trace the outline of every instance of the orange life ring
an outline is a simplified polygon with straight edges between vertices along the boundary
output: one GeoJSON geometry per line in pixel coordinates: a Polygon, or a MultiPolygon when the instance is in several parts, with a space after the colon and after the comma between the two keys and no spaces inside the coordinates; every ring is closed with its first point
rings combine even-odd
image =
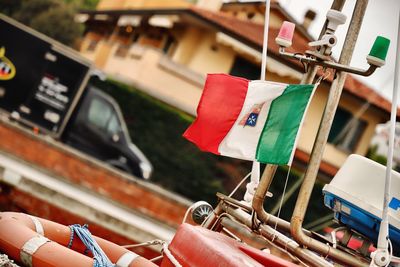
{"type": "MultiPolygon", "coordinates": [[[[76,237],[72,244],[71,249],[67,248],[70,241],[70,237],[71,231],[69,227],[50,221],[21,213],[7,212],[0,212],[0,249],[17,262],[21,262],[28,266],[53,267],[93,267],[93,259],[82,254],[85,250],[84,244],[76,237]]],[[[111,261],[116,264],[116,267],[155,267],[158,266],[146,259],[118,245],[98,237],[93,236],[111,261]]]]}

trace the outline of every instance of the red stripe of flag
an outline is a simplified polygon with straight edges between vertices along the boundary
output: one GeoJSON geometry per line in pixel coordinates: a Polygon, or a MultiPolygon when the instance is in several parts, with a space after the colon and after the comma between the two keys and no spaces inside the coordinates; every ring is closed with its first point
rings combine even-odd
{"type": "Polygon", "coordinates": [[[249,80],[243,78],[235,77],[224,74],[209,74],[207,78],[197,110],[197,117],[191,126],[185,132],[183,136],[190,141],[196,144],[201,150],[219,154],[218,149],[219,145],[233,126],[242,109],[247,93],[249,80]]]}

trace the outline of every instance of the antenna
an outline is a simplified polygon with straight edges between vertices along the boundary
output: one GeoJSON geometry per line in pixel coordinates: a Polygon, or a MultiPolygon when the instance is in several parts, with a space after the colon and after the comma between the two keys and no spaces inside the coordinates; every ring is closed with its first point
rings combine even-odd
{"type": "MultiPolygon", "coordinates": [[[[390,191],[393,156],[394,144],[397,110],[398,96],[400,73],[400,68],[399,64],[400,58],[400,39],[397,35],[396,57],[395,66],[394,81],[394,85],[392,99],[391,118],[390,123],[390,127],[389,146],[387,156],[387,161],[385,183],[384,199],[383,203],[382,220],[380,226],[378,239],[377,250],[373,253],[371,255],[372,260],[370,266],[386,266],[389,264],[392,255],[389,254],[389,208],[390,191]]],[[[400,29],[400,11],[399,14],[399,22],[398,29],[400,29]]],[[[372,48],[370,55],[373,52],[374,48],[372,48]]]]}

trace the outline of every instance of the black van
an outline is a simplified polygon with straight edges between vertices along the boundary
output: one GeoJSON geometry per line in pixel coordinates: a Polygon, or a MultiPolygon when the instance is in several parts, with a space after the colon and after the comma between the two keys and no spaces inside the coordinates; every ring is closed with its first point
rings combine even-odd
{"type": "Polygon", "coordinates": [[[65,130],[61,140],[65,143],[97,158],[119,169],[145,179],[149,179],[152,172],[152,166],[148,160],[140,150],[132,143],[125,123],[118,105],[113,98],[93,86],[88,86],[82,99],[65,130]]]}
{"type": "Polygon", "coordinates": [[[119,169],[148,180],[152,172],[152,166],[149,161],[144,155],[131,141],[119,107],[113,99],[92,86],[88,85],[88,81],[93,71],[91,63],[75,51],[5,16],[0,14],[0,112],[4,112],[24,125],[37,128],[43,133],[70,145],[119,169]]]}

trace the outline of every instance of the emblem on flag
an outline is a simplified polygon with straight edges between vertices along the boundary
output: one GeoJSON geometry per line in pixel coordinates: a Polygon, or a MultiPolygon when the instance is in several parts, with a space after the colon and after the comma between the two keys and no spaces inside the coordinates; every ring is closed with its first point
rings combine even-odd
{"type": "Polygon", "coordinates": [[[250,112],[245,115],[239,123],[239,125],[244,126],[248,126],[255,127],[257,123],[257,118],[258,120],[259,115],[264,104],[265,103],[260,103],[262,104],[254,104],[250,110],[250,112]]]}

